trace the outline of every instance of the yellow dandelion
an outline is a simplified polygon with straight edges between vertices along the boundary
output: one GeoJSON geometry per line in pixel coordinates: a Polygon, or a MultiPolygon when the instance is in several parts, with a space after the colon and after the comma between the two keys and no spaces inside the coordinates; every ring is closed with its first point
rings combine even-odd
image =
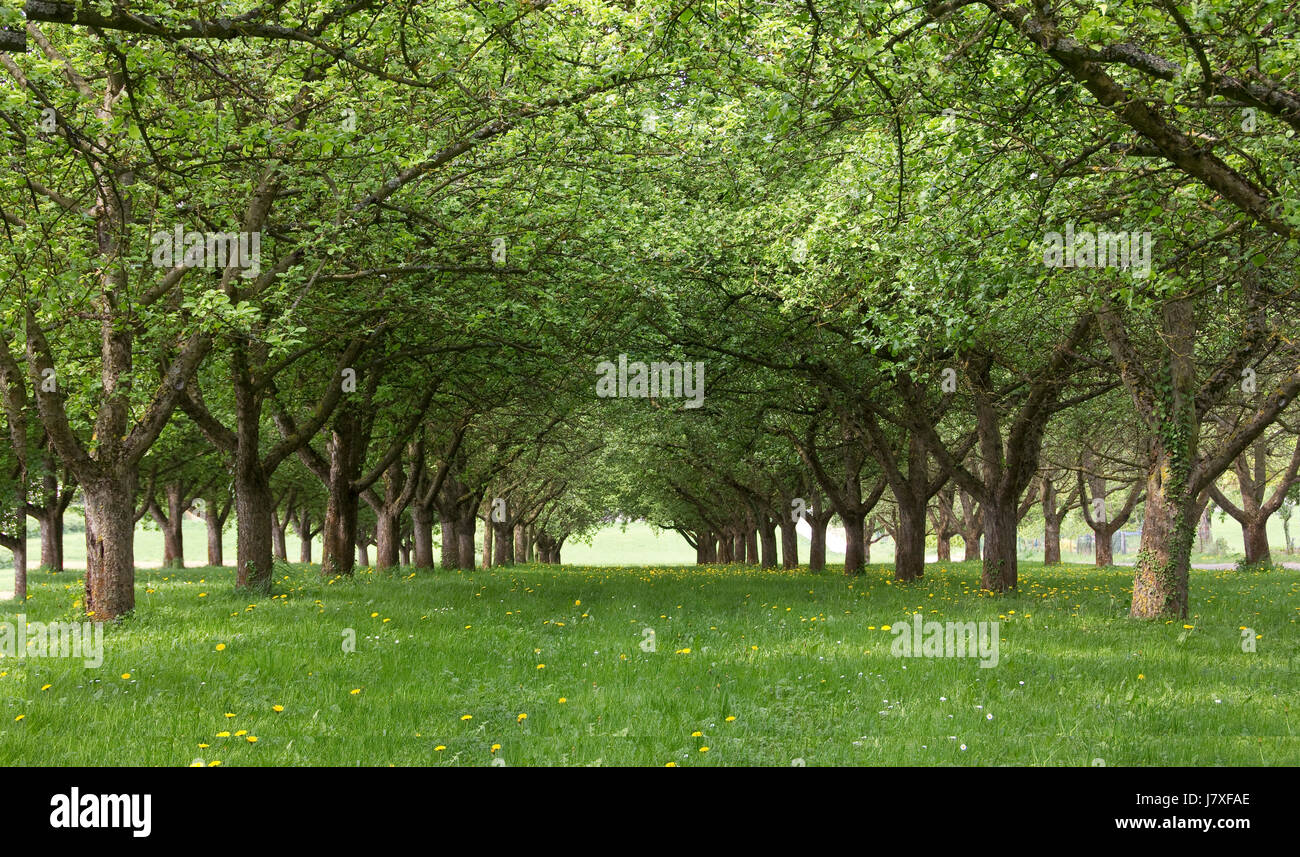
{"type": "Polygon", "coordinates": [[[436,751],[441,752],[439,751],[444,751],[446,749],[445,745],[438,745],[433,749],[436,751]]]}
{"type": "Polygon", "coordinates": [[[700,731],[696,731],[692,733],[691,732],[691,737],[702,737],[702,732],[700,731]]]}
{"type": "Polygon", "coordinates": [[[732,722],[736,720],[736,716],[732,715],[734,716],[727,716],[725,719],[726,722],[732,722]]]}
{"type": "Polygon", "coordinates": [[[520,713],[517,717],[517,722],[521,722],[529,716],[525,713],[520,713]]]}
{"type": "Polygon", "coordinates": [[[247,734],[247,730],[239,730],[234,733],[234,737],[241,737],[247,734]]]}
{"type": "Polygon", "coordinates": [[[350,691],[350,695],[357,695],[361,693],[361,689],[359,688],[355,688],[350,691]]]}
{"type": "Polygon", "coordinates": [[[257,736],[250,735],[245,739],[250,743],[255,743],[259,740],[257,736]]]}
{"type": "Polygon", "coordinates": [[[208,766],[211,767],[219,766],[222,764],[221,760],[214,760],[209,762],[208,766]]]}
{"type": "Polygon", "coordinates": [[[490,749],[490,753],[494,753],[501,748],[501,744],[493,744],[490,749]]]}
{"type": "Polygon", "coordinates": [[[211,745],[204,743],[199,743],[197,748],[203,749],[207,749],[211,745]]]}
{"type": "Polygon", "coordinates": [[[46,684],[41,687],[40,691],[45,691],[51,688],[53,686],[50,684],[46,684]]]}
{"type": "Polygon", "coordinates": [[[462,721],[467,721],[472,719],[474,715],[472,715],[468,714],[464,715],[460,718],[462,721]]]}
{"type": "Polygon", "coordinates": [[[543,662],[542,664],[538,664],[536,668],[540,670],[540,669],[544,669],[546,665],[543,662]]]}
{"type": "Polygon", "coordinates": [[[236,715],[237,714],[228,712],[223,715],[227,718],[232,718],[236,716],[236,715]]]}
{"type": "Polygon", "coordinates": [[[667,763],[666,762],[665,767],[677,767],[677,766],[676,762],[672,761],[671,761],[667,763]]]}
{"type": "Polygon", "coordinates": [[[226,650],[226,644],[222,643],[217,643],[214,649],[219,652],[226,650]]]}
{"type": "Polygon", "coordinates": [[[15,717],[15,722],[21,721],[21,720],[25,719],[26,715],[24,714],[20,714],[15,717]]]}
{"type": "Polygon", "coordinates": [[[703,753],[708,752],[710,748],[707,746],[703,746],[699,748],[699,752],[703,753]]]}
{"type": "Polygon", "coordinates": [[[557,700],[559,704],[563,704],[567,702],[567,698],[563,697],[561,697],[557,700]]]}
{"type": "Polygon", "coordinates": [[[277,704],[272,706],[272,710],[277,713],[283,712],[284,708],[282,705],[277,704]]]}
{"type": "Polygon", "coordinates": [[[228,731],[222,731],[217,733],[216,732],[216,737],[225,738],[230,737],[231,733],[228,731]]]}

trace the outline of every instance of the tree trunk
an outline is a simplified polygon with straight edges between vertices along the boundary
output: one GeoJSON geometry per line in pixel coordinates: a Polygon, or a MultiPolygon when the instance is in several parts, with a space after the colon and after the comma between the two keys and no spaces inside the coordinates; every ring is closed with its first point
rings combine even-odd
{"type": "Polygon", "coordinates": [[[300,538],[300,562],[309,565],[312,561],[312,548],[311,515],[308,509],[304,508],[298,512],[296,527],[300,538]]]}
{"type": "Polygon", "coordinates": [[[1112,534],[1106,527],[1095,531],[1095,563],[1097,567],[1107,567],[1113,564],[1112,534]]]}
{"type": "Polygon", "coordinates": [[[779,520],[781,537],[781,547],[782,567],[788,569],[796,568],[799,564],[798,555],[798,535],[795,521],[791,520],[788,511],[783,511],[779,520]]]}
{"type": "Polygon", "coordinates": [[[236,587],[247,587],[263,592],[270,592],[273,554],[271,513],[274,503],[269,483],[260,461],[255,437],[250,446],[242,441],[244,427],[241,420],[241,442],[236,454],[235,481],[237,546],[236,587]]]}
{"type": "Polygon", "coordinates": [[[206,500],[205,504],[204,515],[207,539],[207,562],[209,566],[219,567],[223,565],[223,528],[221,519],[211,500],[206,500]]]}
{"type": "Polygon", "coordinates": [[[512,527],[505,521],[492,521],[490,533],[493,543],[493,567],[513,564],[512,552],[513,548],[512,527]]]}
{"type": "Polygon", "coordinates": [[[359,470],[361,424],[359,416],[349,407],[344,407],[336,417],[329,444],[328,497],[322,548],[322,575],[327,577],[354,574],[354,559],[358,548],[357,530],[359,494],[351,488],[359,470]]]}
{"type": "MultiPolygon", "coordinates": [[[[413,546],[412,565],[417,568],[432,569],[435,565],[433,551],[433,506],[417,503],[411,505],[413,546]]],[[[447,540],[444,533],[443,546],[443,562],[446,566],[447,552],[447,540]]],[[[451,544],[454,550],[455,543],[453,538],[451,544]]]]}
{"type": "MultiPolygon", "coordinates": [[[[27,597],[27,561],[27,524],[26,503],[27,475],[24,458],[25,451],[19,450],[19,460],[12,497],[16,511],[13,541],[6,544],[12,552],[14,582],[13,599],[18,605],[23,605],[27,597]]],[[[0,342],[0,347],[7,347],[6,342],[0,342]]],[[[22,431],[26,428],[20,425],[17,430],[22,431]]]]}
{"type": "Polygon", "coordinates": [[[164,544],[163,567],[170,568],[184,568],[184,556],[183,539],[179,523],[173,519],[160,526],[164,544]]]}
{"type": "Polygon", "coordinates": [[[937,536],[937,560],[941,562],[951,561],[951,540],[952,536],[939,533],[937,536]]]}
{"type": "Polygon", "coordinates": [[[1017,587],[1018,579],[1017,556],[1017,506],[1014,501],[983,504],[983,525],[985,542],[981,585],[984,590],[1001,593],[1017,587]]]}
{"type": "Polygon", "coordinates": [[[493,524],[489,514],[483,519],[485,524],[482,553],[482,568],[488,568],[493,565],[494,541],[495,538],[493,528],[493,524]]]}
{"type": "Polygon", "coordinates": [[[64,565],[63,540],[64,535],[63,512],[57,499],[51,500],[49,493],[38,519],[40,531],[41,546],[40,565],[47,570],[59,572],[63,571],[64,565]]]}
{"type": "Polygon", "coordinates": [[[719,536],[718,542],[717,561],[721,564],[730,564],[733,560],[734,539],[729,531],[724,530],[719,536]]]}
{"type": "Polygon", "coordinates": [[[844,525],[846,543],[844,569],[846,575],[855,576],[861,574],[865,566],[864,533],[864,516],[859,513],[847,511],[841,512],[841,519],[844,525]]]}
{"type": "Polygon", "coordinates": [[[809,556],[809,567],[811,571],[823,571],[826,566],[826,532],[829,522],[829,516],[822,516],[819,509],[807,518],[811,528],[811,540],[809,556]]]}
{"type": "Polygon", "coordinates": [[[1062,516],[1058,516],[1057,503],[1057,490],[1054,480],[1045,475],[1040,479],[1041,491],[1041,508],[1044,518],[1044,565],[1059,565],[1061,561],[1060,532],[1062,516]]]}
{"type": "Polygon", "coordinates": [[[1167,468],[1162,455],[1161,464],[1153,467],[1148,477],[1143,531],[1135,576],[1131,615],[1136,618],[1182,618],[1187,615],[1190,556],[1195,534],[1195,509],[1182,490],[1182,485],[1167,468]]]}
{"type": "Polygon", "coordinates": [[[1045,519],[1044,538],[1044,565],[1059,565],[1061,561],[1061,544],[1060,539],[1061,521],[1053,518],[1045,519]]]}
{"type": "Polygon", "coordinates": [[[399,515],[386,505],[377,510],[376,525],[376,567],[380,569],[393,568],[399,566],[399,547],[400,537],[399,526],[400,522],[399,515]]]}
{"type": "Polygon", "coordinates": [[[910,581],[922,578],[924,574],[926,523],[926,498],[916,497],[910,502],[903,502],[902,498],[896,502],[898,513],[898,526],[894,535],[895,541],[895,562],[894,579],[900,581],[910,581]]]}
{"type": "Polygon", "coordinates": [[[1267,517],[1257,516],[1242,525],[1245,554],[1245,562],[1253,563],[1271,564],[1271,554],[1266,531],[1267,517]]]}
{"type": "Polygon", "coordinates": [[[1156,411],[1162,414],[1159,432],[1152,438],[1142,539],[1135,574],[1130,615],[1136,618],[1186,618],[1188,610],[1190,557],[1200,510],[1192,484],[1192,469],[1197,458],[1198,424],[1195,401],[1197,380],[1192,351],[1196,331],[1195,318],[1190,300],[1172,300],[1163,307],[1162,327],[1166,338],[1167,381],[1156,393],[1156,411]]]}
{"type": "Polygon", "coordinates": [[[450,513],[446,515],[440,515],[441,562],[442,568],[461,568],[462,564],[457,519],[450,513]]]}
{"type": "Polygon", "coordinates": [[[287,536],[288,518],[281,520],[273,508],[272,515],[272,536],[273,558],[283,562],[287,562],[287,536]]]}
{"type": "Polygon", "coordinates": [[[127,472],[105,475],[96,480],[82,482],[86,511],[88,549],[85,588],[85,608],[96,621],[111,621],[135,609],[133,544],[135,520],[133,507],[137,477],[134,468],[126,468],[127,472]]]}
{"type": "Polygon", "coordinates": [[[529,544],[527,534],[527,527],[522,524],[516,524],[513,528],[513,555],[516,561],[523,563],[528,562],[528,552],[529,544]]]}
{"type": "Polygon", "coordinates": [[[164,547],[163,568],[184,568],[184,550],[182,525],[184,512],[182,508],[183,496],[183,486],[177,483],[170,483],[165,486],[164,491],[166,497],[167,509],[165,514],[157,514],[161,511],[151,502],[152,517],[159,526],[163,537],[164,547]]]}
{"type": "Polygon", "coordinates": [[[760,543],[760,566],[766,568],[774,568],[777,564],[776,522],[767,514],[762,514],[760,518],[760,527],[759,531],[760,543]]]}
{"type": "Polygon", "coordinates": [[[708,554],[708,543],[710,536],[707,531],[700,531],[696,537],[696,561],[697,565],[705,565],[709,563],[708,554]]]}

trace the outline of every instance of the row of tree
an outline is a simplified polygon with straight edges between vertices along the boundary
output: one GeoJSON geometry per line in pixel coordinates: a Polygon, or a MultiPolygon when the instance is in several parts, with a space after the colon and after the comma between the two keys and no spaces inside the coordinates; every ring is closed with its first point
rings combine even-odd
{"type": "Polygon", "coordinates": [[[793,546],[790,510],[804,508],[815,535],[834,514],[847,531],[846,571],[856,574],[878,532],[892,536],[899,580],[922,577],[927,529],[982,536],[983,587],[998,593],[1017,586],[1017,524],[1034,505],[1056,527],[1074,497],[1100,536],[1139,508],[1143,527],[1131,613],[1139,618],[1186,615],[1191,546],[1208,498],[1240,515],[1253,556],[1261,556],[1263,525],[1295,478],[1295,456],[1270,478],[1288,405],[1300,390],[1294,278],[1300,210],[1292,143],[1300,122],[1294,17],[1285,3],[1116,4],[1097,9],[1008,2],[791,2],[756,10],[675,3],[362,3],[316,8],[277,3],[217,4],[34,2],[1,18],[5,173],[1,180],[0,366],[7,428],[5,542],[21,553],[27,513],[54,529],[75,488],[84,500],[87,546],[86,607],[103,619],[134,609],[134,524],[146,513],[170,534],[197,499],[215,528],[234,515],[237,585],[266,591],[285,526],[320,535],[324,573],[347,574],[372,531],[379,564],[431,566],[436,522],[447,567],[472,564],[477,522],[486,516],[492,562],[557,557],[563,541],[621,513],[682,531],[704,560],[775,559],[776,529],[793,546]],[[699,395],[620,398],[598,395],[599,363],[628,358],[704,365],[699,395]],[[1235,467],[1240,507],[1216,486],[1235,467]],[[1053,257],[1050,236],[1081,239],[1053,257]]]}

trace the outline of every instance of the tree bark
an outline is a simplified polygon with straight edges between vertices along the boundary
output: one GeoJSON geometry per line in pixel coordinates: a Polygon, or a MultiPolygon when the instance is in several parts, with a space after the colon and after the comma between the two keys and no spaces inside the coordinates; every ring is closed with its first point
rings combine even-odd
{"type": "Polygon", "coordinates": [[[358,543],[357,530],[360,495],[352,486],[359,475],[363,428],[360,417],[350,404],[341,408],[336,416],[329,443],[328,478],[327,486],[328,496],[322,552],[322,576],[353,575],[358,543]]]}
{"type": "Polygon", "coordinates": [[[799,564],[798,553],[798,535],[795,521],[791,520],[787,504],[783,509],[778,521],[780,526],[782,567],[788,569],[796,568],[799,564]]]}
{"type": "Polygon", "coordinates": [[[830,510],[823,510],[820,495],[813,495],[812,512],[806,518],[810,526],[811,531],[810,538],[809,563],[810,571],[824,571],[826,566],[826,533],[832,514],[830,510]]]}
{"type": "Polygon", "coordinates": [[[1186,489],[1185,475],[1176,472],[1183,468],[1173,463],[1166,452],[1158,450],[1156,463],[1152,466],[1147,481],[1145,514],[1130,614],[1136,618],[1185,617],[1187,613],[1191,548],[1195,537],[1196,506],[1186,489]]]}
{"type": "Polygon", "coordinates": [[[898,526],[895,535],[896,544],[895,553],[895,579],[901,581],[910,581],[922,578],[924,574],[926,522],[926,499],[922,497],[912,497],[912,502],[895,501],[898,512],[898,526]]]}
{"type": "Polygon", "coordinates": [[[398,513],[394,513],[389,507],[383,506],[377,514],[376,525],[376,568],[384,569],[397,567],[399,563],[399,544],[400,538],[398,513]]]}
{"type": "MultiPolygon", "coordinates": [[[[411,508],[413,549],[412,564],[415,568],[430,569],[435,567],[433,551],[433,510],[429,505],[414,503],[411,508]]],[[[446,541],[444,537],[444,565],[446,556],[446,541]]]]}
{"type": "Polygon", "coordinates": [[[88,546],[85,607],[98,620],[116,619],[135,608],[133,546],[135,521],[133,508],[136,489],[136,472],[133,466],[82,483],[86,507],[88,546]]]}
{"type": "MultiPolygon", "coordinates": [[[[455,529],[455,535],[458,547],[458,563],[460,568],[469,569],[474,569],[474,556],[477,516],[474,511],[482,497],[475,497],[462,508],[462,516],[457,523],[455,529]]],[[[490,539],[485,538],[485,551],[487,551],[486,545],[490,543],[490,539]]],[[[490,560],[490,554],[485,553],[485,560],[490,560]]],[[[490,563],[485,562],[484,568],[490,563]]]]}
{"type": "Polygon", "coordinates": [[[272,514],[272,535],[273,559],[287,563],[287,538],[288,518],[281,519],[273,507],[272,514]]]}
{"type": "Polygon", "coordinates": [[[1260,517],[1243,525],[1243,531],[1245,554],[1246,563],[1271,565],[1271,554],[1266,531],[1267,518],[1260,517]]]}
{"type": "Polygon", "coordinates": [[[760,517],[759,529],[760,543],[760,565],[764,568],[774,568],[777,564],[776,522],[764,512],[760,517]]]}
{"type": "Polygon", "coordinates": [[[844,569],[846,575],[855,576],[861,574],[865,566],[864,532],[863,528],[865,516],[855,509],[842,511],[840,515],[844,527],[846,543],[844,569]]]}
{"type": "Polygon", "coordinates": [[[527,563],[528,559],[529,542],[527,534],[527,527],[523,524],[517,523],[513,528],[513,555],[518,562],[527,563]]]}
{"type": "Polygon", "coordinates": [[[311,511],[305,506],[299,510],[295,519],[300,541],[300,554],[299,563],[310,564],[312,560],[312,548],[313,532],[311,528],[311,511]]]}

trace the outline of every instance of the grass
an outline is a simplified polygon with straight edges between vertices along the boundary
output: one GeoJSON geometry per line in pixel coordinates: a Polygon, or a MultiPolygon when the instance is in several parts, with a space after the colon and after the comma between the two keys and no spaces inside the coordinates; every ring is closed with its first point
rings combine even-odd
{"type": "MultiPolygon", "coordinates": [[[[1132,570],[1023,567],[1021,591],[1001,598],[980,593],[976,565],[931,566],[918,584],[896,585],[881,565],[859,578],[739,567],[677,568],[551,567],[360,574],[353,580],[323,581],[314,566],[281,566],[271,597],[234,593],[231,569],[141,570],[136,615],[106,632],[103,667],[89,670],[72,659],[0,658],[0,764],[81,765],[306,765],[794,765],[1090,765],[1300,765],[1296,718],[1300,574],[1193,571],[1192,616],[1187,623],[1139,623],[1125,617],[1132,570]],[[1000,662],[987,670],[971,659],[894,659],[885,625],[906,622],[914,610],[938,620],[1000,620],[1000,662]],[[1261,635],[1256,653],[1242,652],[1242,625],[1261,635]],[[652,628],[656,650],[642,650],[652,628]]],[[[34,575],[27,621],[74,618],[77,575],[34,575]]],[[[13,622],[17,605],[9,603],[0,618],[13,622]]]]}

